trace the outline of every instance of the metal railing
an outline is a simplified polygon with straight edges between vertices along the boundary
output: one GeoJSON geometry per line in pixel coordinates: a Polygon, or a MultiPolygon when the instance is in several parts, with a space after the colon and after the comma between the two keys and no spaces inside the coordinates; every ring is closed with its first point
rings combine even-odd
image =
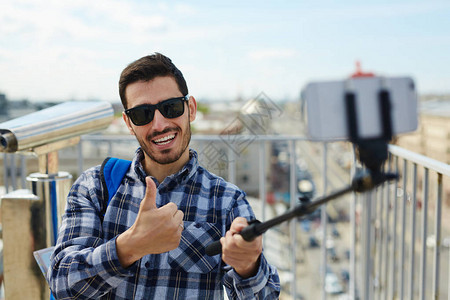
{"type": "MultiPolygon", "coordinates": [[[[389,146],[390,157],[385,166],[387,170],[400,172],[401,180],[383,185],[370,193],[350,195],[349,199],[341,203],[350,218],[345,225],[348,238],[344,243],[349,247],[349,259],[342,263],[349,271],[348,294],[356,299],[442,299],[446,295],[450,298],[449,250],[444,254],[447,240],[441,237],[450,235],[450,227],[442,217],[450,204],[449,191],[450,166],[395,146],[389,146]],[[433,264],[428,262],[432,252],[433,264]],[[433,231],[428,225],[433,223],[433,231]]],[[[289,188],[289,203],[284,204],[286,208],[297,204],[297,165],[306,163],[317,187],[316,196],[323,195],[350,182],[352,169],[348,169],[347,161],[341,162],[343,157],[348,157],[350,147],[346,144],[335,147],[336,143],[312,143],[304,137],[284,136],[241,136],[237,138],[230,136],[203,136],[193,135],[192,144],[199,154],[200,161],[215,172],[241,187],[250,195],[266,200],[274,192],[269,178],[272,172],[270,160],[275,145],[281,145],[288,153],[288,158],[285,162],[290,166],[288,174],[289,188]]],[[[133,136],[111,136],[85,135],[77,146],[59,152],[61,168],[70,167],[68,171],[78,175],[86,168],[100,163],[107,155],[130,159],[138,144],[133,136]],[[70,164],[64,165],[66,159],[70,164]]],[[[298,272],[297,264],[307,255],[313,255],[305,244],[306,232],[298,228],[301,221],[292,221],[287,228],[281,228],[277,231],[289,238],[290,257],[288,261],[289,269],[281,269],[280,272],[288,272],[290,276],[282,278],[284,293],[292,299],[298,299],[298,294],[305,294],[305,289],[298,287],[309,286],[302,283],[308,278],[298,272]]],[[[320,281],[319,296],[304,296],[308,299],[326,299],[332,293],[326,285],[325,279],[330,271],[330,247],[327,242],[331,234],[328,210],[331,203],[321,208],[321,251],[313,260],[316,268],[309,273],[320,281]]],[[[7,191],[21,187],[27,174],[27,162],[31,159],[11,154],[3,154],[4,183],[7,191]]],[[[274,210],[273,205],[261,200],[259,210],[254,212],[263,220],[267,219],[267,211],[274,210]]],[[[265,248],[270,246],[265,242],[265,248]]]]}
{"type": "Polygon", "coordinates": [[[366,221],[363,227],[368,228],[365,232],[370,235],[371,245],[367,252],[371,260],[365,262],[371,268],[370,279],[367,284],[364,294],[367,299],[448,299],[450,295],[449,288],[449,265],[450,259],[449,254],[450,240],[441,238],[444,235],[450,238],[450,224],[443,213],[448,211],[449,207],[450,183],[450,166],[432,159],[392,145],[389,148],[390,158],[386,165],[386,169],[398,172],[402,177],[396,182],[384,185],[372,193],[372,202],[367,204],[365,211],[366,221]],[[429,257],[431,253],[433,260],[431,264],[429,257]],[[429,224],[434,225],[430,229],[429,224]]]}

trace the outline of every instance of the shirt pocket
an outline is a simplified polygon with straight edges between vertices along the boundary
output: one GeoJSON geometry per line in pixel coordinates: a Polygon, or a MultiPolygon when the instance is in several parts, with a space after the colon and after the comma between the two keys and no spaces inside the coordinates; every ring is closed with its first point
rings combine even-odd
{"type": "Polygon", "coordinates": [[[221,235],[221,231],[212,223],[203,222],[199,223],[193,222],[183,230],[179,247],[169,252],[168,263],[175,271],[180,272],[180,271],[198,273],[208,273],[218,267],[221,257],[220,255],[212,256],[205,255],[205,248],[211,243],[220,239],[221,235]]]}

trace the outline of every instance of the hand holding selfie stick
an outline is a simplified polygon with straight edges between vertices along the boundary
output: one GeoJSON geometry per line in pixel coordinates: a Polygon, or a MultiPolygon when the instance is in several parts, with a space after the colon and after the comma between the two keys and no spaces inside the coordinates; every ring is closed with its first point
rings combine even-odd
{"type": "MultiPolygon", "coordinates": [[[[359,159],[367,169],[359,172],[355,175],[350,185],[334,192],[329,195],[321,197],[311,202],[306,198],[300,198],[301,203],[286,213],[264,222],[260,222],[256,220],[250,221],[248,226],[243,229],[239,234],[247,241],[251,241],[272,227],[295,217],[301,217],[311,213],[320,206],[349,192],[365,192],[389,180],[397,179],[398,175],[394,173],[383,173],[381,170],[384,162],[388,156],[387,145],[392,137],[392,124],[391,115],[390,96],[388,91],[383,89],[378,93],[378,98],[382,129],[382,133],[379,137],[373,138],[361,138],[358,132],[358,127],[356,115],[356,107],[355,94],[350,92],[345,93],[345,102],[347,118],[347,125],[349,136],[349,140],[357,147],[359,159]]],[[[216,241],[205,247],[206,255],[213,256],[221,253],[222,249],[220,241],[216,241]]]]}

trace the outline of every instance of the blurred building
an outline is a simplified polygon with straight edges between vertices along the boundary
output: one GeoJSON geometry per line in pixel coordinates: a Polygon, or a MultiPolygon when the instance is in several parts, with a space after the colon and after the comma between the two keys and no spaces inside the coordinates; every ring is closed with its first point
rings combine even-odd
{"type": "Polygon", "coordinates": [[[7,102],[6,95],[0,93],[0,115],[6,115],[7,113],[8,106],[6,105],[8,104],[7,102]]]}
{"type": "Polygon", "coordinates": [[[450,95],[446,98],[442,99],[434,99],[420,102],[419,126],[416,132],[400,136],[396,142],[400,146],[413,151],[437,160],[450,164],[450,95]]]}

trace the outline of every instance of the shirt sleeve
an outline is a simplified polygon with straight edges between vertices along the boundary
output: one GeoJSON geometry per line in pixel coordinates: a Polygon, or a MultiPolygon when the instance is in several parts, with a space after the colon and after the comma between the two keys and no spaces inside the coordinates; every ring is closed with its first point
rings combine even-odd
{"type": "MultiPolygon", "coordinates": [[[[268,263],[263,253],[260,255],[260,263],[258,271],[255,276],[243,279],[234,269],[230,268],[226,272],[224,278],[224,283],[229,299],[279,299],[280,289],[280,283],[278,274],[276,268],[268,263]]],[[[256,219],[251,206],[245,198],[245,192],[238,190],[235,194],[234,198],[236,199],[233,204],[229,214],[227,229],[231,226],[232,221],[237,217],[244,217],[250,220],[256,219]]]]}
{"type": "Polygon", "coordinates": [[[117,257],[115,238],[105,242],[102,237],[102,223],[100,215],[101,209],[99,202],[102,197],[101,188],[95,186],[95,182],[100,182],[98,169],[90,169],[81,175],[73,185],[68,196],[66,209],[62,222],[54,252],[51,257],[51,265],[47,275],[52,292],[58,298],[65,298],[90,299],[97,298],[115,288],[125,280],[137,272],[137,263],[126,269],[121,266],[117,257]]]}

